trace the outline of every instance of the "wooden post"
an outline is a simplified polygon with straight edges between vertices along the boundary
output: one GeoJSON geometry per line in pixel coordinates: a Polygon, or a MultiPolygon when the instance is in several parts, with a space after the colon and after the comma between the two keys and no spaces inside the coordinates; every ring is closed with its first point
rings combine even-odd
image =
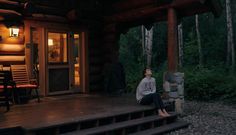
{"type": "Polygon", "coordinates": [[[177,25],[177,17],[175,9],[171,8],[169,9],[168,10],[168,71],[173,73],[177,71],[178,65],[178,42],[177,25]]]}

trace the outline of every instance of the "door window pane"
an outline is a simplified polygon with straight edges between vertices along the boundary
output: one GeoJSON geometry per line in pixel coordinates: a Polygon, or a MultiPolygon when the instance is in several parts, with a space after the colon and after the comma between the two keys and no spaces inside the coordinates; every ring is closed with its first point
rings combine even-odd
{"type": "Polygon", "coordinates": [[[48,35],[48,62],[51,63],[66,63],[67,61],[67,34],[63,33],[53,33],[49,32],[48,35]]]}
{"type": "Polygon", "coordinates": [[[80,65],[80,61],[79,46],[79,34],[74,34],[74,59],[73,57],[74,61],[74,67],[75,71],[74,72],[75,76],[74,81],[75,79],[75,86],[79,86],[80,84],[80,67],[79,63],[80,65]]]}

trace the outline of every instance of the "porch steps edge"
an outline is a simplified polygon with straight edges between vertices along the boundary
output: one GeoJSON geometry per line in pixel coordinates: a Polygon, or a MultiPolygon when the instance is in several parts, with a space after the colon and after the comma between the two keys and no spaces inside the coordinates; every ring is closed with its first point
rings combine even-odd
{"type": "Polygon", "coordinates": [[[32,131],[39,130],[47,128],[55,128],[60,127],[64,125],[79,123],[93,120],[101,119],[105,118],[114,117],[121,115],[126,115],[135,113],[139,113],[147,111],[153,111],[156,109],[152,107],[143,107],[145,108],[140,107],[140,109],[126,111],[120,112],[109,112],[90,115],[89,115],[82,117],[75,118],[71,119],[69,119],[66,121],[54,123],[45,124],[41,125],[37,125],[37,127],[21,127],[25,130],[23,131],[32,131]]]}
{"type": "Polygon", "coordinates": [[[127,121],[115,123],[103,126],[95,127],[96,128],[91,128],[83,130],[76,131],[63,134],[61,135],[87,135],[101,133],[107,132],[120,129],[132,127],[130,126],[137,126],[141,124],[154,122],[157,121],[171,119],[175,119],[177,118],[177,114],[171,114],[171,116],[167,117],[160,117],[156,115],[149,116],[127,121]]]}
{"type": "Polygon", "coordinates": [[[176,122],[162,126],[146,130],[145,130],[138,132],[130,134],[128,135],[157,135],[162,134],[176,130],[180,129],[181,128],[185,128],[189,126],[191,124],[184,121],[176,121],[176,122]]]}

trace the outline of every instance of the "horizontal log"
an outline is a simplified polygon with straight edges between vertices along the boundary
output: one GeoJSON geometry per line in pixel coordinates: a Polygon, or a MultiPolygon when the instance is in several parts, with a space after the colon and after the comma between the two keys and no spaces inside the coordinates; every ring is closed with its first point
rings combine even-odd
{"type": "Polygon", "coordinates": [[[22,12],[23,11],[24,3],[16,2],[8,0],[0,0],[0,9],[4,9],[13,10],[18,12],[22,12]]]}
{"type": "Polygon", "coordinates": [[[25,51],[15,52],[9,52],[3,51],[5,52],[0,51],[1,56],[10,56],[8,55],[20,56],[25,55],[25,51]]]}
{"type": "Polygon", "coordinates": [[[90,65],[100,65],[105,62],[104,61],[101,57],[90,57],[89,62],[90,65]]]}
{"type": "Polygon", "coordinates": [[[0,52],[3,52],[1,54],[5,52],[8,53],[15,53],[20,52],[20,53],[24,52],[25,47],[23,46],[25,45],[19,44],[0,44],[0,52]]]}
{"type": "Polygon", "coordinates": [[[107,24],[105,25],[103,30],[105,34],[106,33],[115,33],[117,30],[117,26],[114,22],[114,24],[107,24]]]}
{"type": "Polygon", "coordinates": [[[111,34],[107,35],[109,34],[104,35],[104,41],[107,42],[116,42],[118,39],[117,35],[115,34],[117,33],[112,33],[114,34],[111,34]]]}
{"type": "Polygon", "coordinates": [[[91,58],[102,57],[105,55],[101,52],[97,53],[89,53],[89,57],[91,58]]]}
{"type": "Polygon", "coordinates": [[[123,11],[131,9],[133,9],[145,6],[146,5],[154,4],[156,1],[157,0],[127,0],[119,2],[113,4],[112,7],[112,9],[116,12],[123,11]]]}
{"type": "Polygon", "coordinates": [[[99,74],[104,71],[102,71],[103,69],[103,67],[101,66],[94,66],[89,68],[89,73],[92,74],[99,74]]]}
{"type": "Polygon", "coordinates": [[[207,4],[207,1],[212,1],[210,0],[176,0],[172,3],[159,6],[151,5],[145,7],[134,9],[130,11],[119,13],[115,14],[111,16],[105,17],[105,20],[108,24],[113,23],[117,23],[134,22],[137,20],[141,20],[150,18],[154,18],[157,20],[163,21],[160,19],[166,19],[167,14],[167,10],[170,8],[174,8],[178,11],[176,12],[181,12],[182,16],[189,16],[197,13],[201,13],[210,11],[214,10],[207,4]]]}
{"type": "Polygon", "coordinates": [[[27,2],[25,3],[24,4],[24,9],[23,9],[25,14],[28,15],[34,14],[35,13],[48,14],[53,15],[64,16],[66,12],[66,9],[64,8],[54,7],[40,4],[40,3],[27,2]]]}
{"type": "Polygon", "coordinates": [[[0,15],[3,16],[14,16],[12,17],[16,16],[14,17],[22,16],[22,14],[13,10],[1,9],[0,10],[0,15]]]}
{"type": "Polygon", "coordinates": [[[63,23],[67,23],[69,21],[64,17],[55,15],[45,14],[39,14],[33,13],[31,17],[26,17],[26,19],[31,20],[43,21],[48,22],[48,21],[53,22],[63,23]]]}
{"type": "Polygon", "coordinates": [[[97,85],[101,84],[102,81],[103,83],[103,76],[99,75],[101,76],[94,77],[90,76],[90,80],[88,81],[90,81],[90,85],[97,85]]]}
{"type": "Polygon", "coordinates": [[[157,7],[147,7],[136,9],[128,12],[118,13],[120,14],[115,14],[111,16],[107,17],[105,17],[105,22],[110,23],[121,23],[125,22],[134,21],[137,19],[144,18],[148,18],[153,16],[159,12],[161,12],[168,9],[170,7],[168,4],[167,6],[157,7]]]}
{"type": "Polygon", "coordinates": [[[25,61],[3,61],[5,62],[0,62],[0,65],[6,66],[15,65],[20,65],[25,64],[25,61]]]}
{"type": "Polygon", "coordinates": [[[89,52],[89,56],[92,57],[96,57],[104,55],[103,54],[101,48],[96,48],[98,49],[90,49],[89,52]]]}
{"type": "Polygon", "coordinates": [[[174,0],[122,0],[124,1],[117,2],[112,5],[112,10],[117,13],[117,12],[121,12],[130,10],[142,7],[149,5],[161,5],[169,3],[173,1],[174,0]]]}
{"type": "Polygon", "coordinates": [[[12,62],[10,61],[16,62],[17,61],[18,62],[25,61],[25,56],[0,56],[0,62],[9,62],[7,61],[12,62]]]}
{"type": "Polygon", "coordinates": [[[90,91],[97,91],[95,92],[99,91],[103,91],[104,89],[104,88],[103,84],[98,84],[100,85],[90,85],[89,88],[90,91]]]}

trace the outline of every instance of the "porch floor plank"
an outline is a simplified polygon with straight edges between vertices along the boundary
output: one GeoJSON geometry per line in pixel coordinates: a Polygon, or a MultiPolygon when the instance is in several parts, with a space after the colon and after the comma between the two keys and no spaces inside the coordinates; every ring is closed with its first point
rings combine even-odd
{"type": "Polygon", "coordinates": [[[119,97],[110,97],[95,95],[89,95],[73,94],[75,95],[58,96],[41,98],[43,100],[39,103],[36,102],[36,100],[24,105],[12,105],[10,112],[4,113],[0,109],[0,128],[7,128],[20,126],[28,130],[33,130],[62,124],[64,123],[82,121],[92,119],[105,116],[111,116],[115,114],[138,111],[145,109],[152,109],[152,106],[141,106],[137,104],[134,95],[126,95],[119,97]]]}

